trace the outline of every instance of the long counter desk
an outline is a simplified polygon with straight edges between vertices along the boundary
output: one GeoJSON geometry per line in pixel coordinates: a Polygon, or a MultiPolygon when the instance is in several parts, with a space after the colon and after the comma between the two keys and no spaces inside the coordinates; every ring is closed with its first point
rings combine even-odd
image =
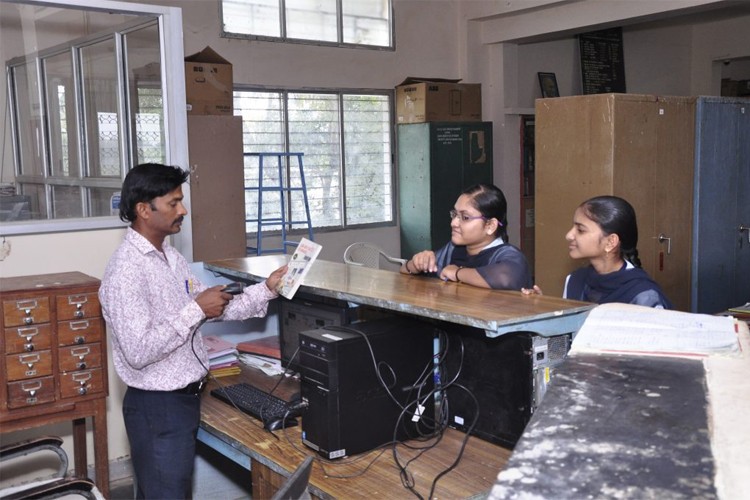
{"type": "MultiPolygon", "coordinates": [[[[312,265],[299,290],[311,294],[350,302],[473,327],[484,330],[489,338],[512,332],[526,331],[548,336],[577,331],[593,304],[549,296],[524,295],[520,292],[485,289],[423,276],[414,276],[317,259],[312,265]]],[[[253,282],[264,280],[272,271],[287,263],[287,255],[264,256],[218,260],[203,263],[206,269],[232,279],[253,282]]]]}
{"type": "MultiPolygon", "coordinates": [[[[315,498],[329,499],[374,498],[407,498],[413,496],[401,483],[399,471],[394,462],[392,448],[365,453],[355,457],[331,461],[323,459],[302,444],[300,426],[275,431],[276,438],[263,428],[261,423],[210,395],[210,390],[218,386],[216,381],[211,381],[202,397],[201,420],[198,439],[250,471],[252,482],[252,498],[269,498],[304,459],[308,454],[317,457],[310,479],[309,492],[315,498]]],[[[484,497],[489,491],[499,470],[503,468],[510,455],[510,450],[470,436],[461,459],[454,469],[440,478],[436,485],[433,498],[457,498],[484,497]]],[[[414,488],[422,497],[426,497],[435,478],[452,464],[461,450],[464,433],[448,428],[441,439],[428,442],[411,442],[415,448],[397,447],[402,463],[415,459],[407,468],[414,481],[414,488]]],[[[253,368],[244,367],[241,375],[218,379],[223,386],[245,381],[266,391],[271,391],[281,375],[270,377],[253,368]]],[[[284,398],[299,390],[299,382],[292,378],[285,378],[273,393],[284,398]]]]}

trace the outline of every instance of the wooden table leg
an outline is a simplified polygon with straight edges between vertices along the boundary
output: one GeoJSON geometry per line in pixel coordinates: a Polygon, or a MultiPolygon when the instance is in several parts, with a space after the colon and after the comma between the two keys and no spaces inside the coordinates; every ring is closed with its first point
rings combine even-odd
{"type": "Polygon", "coordinates": [[[87,453],[86,430],[86,418],[79,418],[72,421],[73,431],[74,455],[74,464],[75,474],[77,477],[84,478],[87,476],[87,453]]]}
{"type": "Polygon", "coordinates": [[[270,498],[281,486],[285,478],[268,467],[261,463],[253,459],[251,463],[252,495],[252,499],[270,498]]]}
{"type": "Polygon", "coordinates": [[[108,453],[107,418],[106,417],[106,400],[102,398],[95,405],[95,413],[93,417],[93,430],[95,461],[95,474],[97,487],[105,498],[109,498],[109,476],[108,453]]]}

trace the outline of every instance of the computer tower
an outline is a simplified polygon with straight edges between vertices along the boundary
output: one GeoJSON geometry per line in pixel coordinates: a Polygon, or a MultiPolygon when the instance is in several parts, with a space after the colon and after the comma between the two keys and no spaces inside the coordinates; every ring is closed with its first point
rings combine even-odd
{"type": "Polygon", "coordinates": [[[333,299],[327,301],[320,297],[311,298],[297,292],[293,300],[281,300],[279,308],[279,341],[282,366],[294,371],[299,371],[299,354],[297,350],[299,346],[298,336],[300,332],[333,325],[346,325],[356,320],[357,316],[356,306],[351,306],[347,302],[333,299]]]}
{"type": "Polygon", "coordinates": [[[433,349],[434,329],[431,324],[406,317],[398,317],[363,322],[343,327],[326,327],[299,333],[300,355],[301,397],[309,403],[302,417],[302,438],[304,443],[324,457],[330,459],[361,453],[396,440],[401,441],[432,433],[434,429],[434,398],[432,393],[434,385],[433,349]],[[376,364],[379,368],[380,379],[389,387],[391,397],[376,373],[376,364]],[[414,414],[421,412],[421,417],[413,418],[414,414]],[[406,412],[398,406],[406,406],[406,412]]]}
{"type": "Polygon", "coordinates": [[[484,331],[473,328],[454,326],[447,333],[447,351],[440,375],[442,383],[446,384],[455,378],[455,383],[444,391],[443,395],[447,400],[449,420],[451,426],[490,442],[511,448],[515,446],[532,414],[543,398],[554,367],[562,362],[570,346],[570,334],[547,337],[528,332],[511,333],[492,338],[487,337],[484,331]]]}

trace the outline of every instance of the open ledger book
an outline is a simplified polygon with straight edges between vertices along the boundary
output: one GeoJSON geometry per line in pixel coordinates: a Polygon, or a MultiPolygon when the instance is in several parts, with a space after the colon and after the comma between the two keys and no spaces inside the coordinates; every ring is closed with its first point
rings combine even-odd
{"type": "Polygon", "coordinates": [[[288,270],[281,281],[278,293],[288,299],[292,299],[297,290],[317,257],[321,250],[322,246],[305,238],[302,238],[288,263],[288,270]]]}
{"type": "Polygon", "coordinates": [[[570,352],[609,352],[645,355],[691,357],[703,357],[716,354],[731,355],[740,353],[736,320],[731,317],[680,312],[627,304],[614,303],[599,305],[590,311],[586,319],[573,340],[570,352]]]}

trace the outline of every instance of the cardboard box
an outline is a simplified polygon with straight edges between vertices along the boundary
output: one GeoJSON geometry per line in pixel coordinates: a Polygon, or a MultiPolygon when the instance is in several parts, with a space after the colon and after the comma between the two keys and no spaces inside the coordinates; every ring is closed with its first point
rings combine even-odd
{"type": "Polygon", "coordinates": [[[462,84],[456,80],[409,77],[396,87],[396,104],[397,124],[419,123],[441,121],[481,121],[481,84],[462,84]]]}
{"type": "Polygon", "coordinates": [[[233,72],[231,64],[208,46],[201,51],[185,58],[186,96],[188,115],[216,115],[233,116],[233,72]]]}

